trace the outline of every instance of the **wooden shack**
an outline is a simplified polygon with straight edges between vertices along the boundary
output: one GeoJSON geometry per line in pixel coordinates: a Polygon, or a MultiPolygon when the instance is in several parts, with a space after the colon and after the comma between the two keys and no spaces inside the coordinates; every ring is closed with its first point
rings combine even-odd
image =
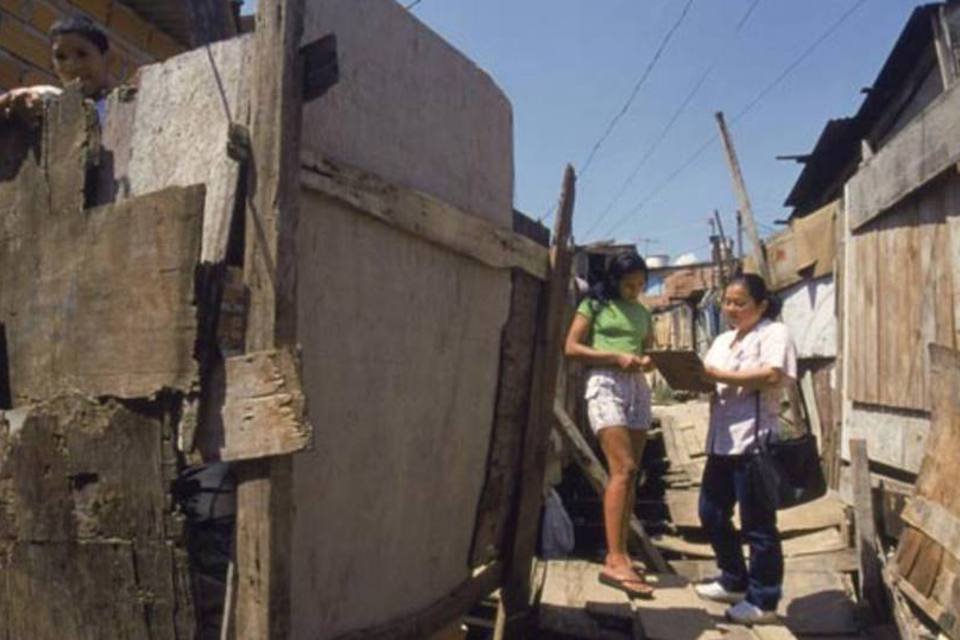
{"type": "Polygon", "coordinates": [[[575,177],[565,175],[552,268],[547,248],[514,231],[512,117],[509,101],[487,75],[392,0],[260,1],[256,32],[144,67],[137,87],[112,94],[103,127],[76,93],[68,92],[48,109],[42,133],[9,126],[1,130],[0,213],[0,445],[0,636],[20,638],[191,638],[198,618],[183,527],[169,485],[186,464],[216,460],[231,463],[238,479],[235,557],[225,598],[224,633],[237,638],[422,638],[450,623],[486,594],[502,586],[501,633],[512,638],[524,627],[559,349],[560,319],[570,265],[568,245],[575,177]],[[237,355],[225,354],[218,315],[230,274],[240,273],[248,303],[237,355]]]}
{"type": "MultiPolygon", "coordinates": [[[[787,201],[793,208],[791,236],[770,240],[766,251],[802,252],[798,231],[832,207],[838,224],[834,250],[837,325],[834,419],[823,421],[825,433],[836,430],[844,464],[832,479],[848,502],[855,505],[860,526],[871,532],[869,488],[873,486],[879,536],[898,547],[897,558],[883,569],[903,637],[917,637],[906,620],[906,601],[920,617],[952,638],[959,638],[960,588],[956,534],[960,521],[953,489],[958,479],[954,457],[956,433],[957,302],[960,298],[960,244],[957,164],[960,159],[960,93],[957,85],[960,12],[954,3],[936,3],[916,8],[855,116],[828,123],[787,201]]],[[[861,544],[861,575],[865,597],[880,579],[874,539],[868,533],[861,544]]],[[[813,272],[804,282],[816,283],[813,272]]]]}

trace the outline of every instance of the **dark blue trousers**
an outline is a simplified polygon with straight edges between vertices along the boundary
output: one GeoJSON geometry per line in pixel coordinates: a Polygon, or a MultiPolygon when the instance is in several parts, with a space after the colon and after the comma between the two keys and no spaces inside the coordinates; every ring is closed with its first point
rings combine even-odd
{"type": "Polygon", "coordinates": [[[703,476],[699,503],[700,520],[714,550],[721,573],[720,582],[725,589],[732,591],[747,591],[746,600],[764,610],[775,610],[780,599],[784,568],[780,537],[776,523],[776,511],[765,507],[755,496],[748,473],[749,456],[709,456],[703,476]],[[737,532],[732,523],[734,507],[738,502],[740,507],[741,536],[737,532]],[[746,541],[750,550],[750,561],[748,570],[742,551],[742,541],[746,541]]]}

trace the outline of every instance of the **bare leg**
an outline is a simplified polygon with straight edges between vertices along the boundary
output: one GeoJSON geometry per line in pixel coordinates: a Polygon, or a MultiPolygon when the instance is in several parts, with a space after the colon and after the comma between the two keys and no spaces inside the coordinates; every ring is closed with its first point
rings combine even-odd
{"type": "Polygon", "coordinates": [[[603,498],[605,532],[607,544],[607,553],[603,573],[625,582],[631,589],[650,590],[633,568],[627,551],[624,525],[633,509],[627,501],[632,493],[630,486],[636,481],[637,463],[628,429],[622,426],[601,429],[598,436],[608,463],[610,474],[603,498]]]}
{"type": "MultiPolygon", "coordinates": [[[[636,503],[637,478],[635,474],[629,485],[629,492],[622,526],[624,545],[629,538],[630,524],[631,518],[634,514],[636,503]]],[[[638,468],[641,463],[647,437],[646,431],[634,430],[628,430],[628,434],[630,438],[634,462],[635,461],[638,468]]],[[[631,561],[632,566],[637,566],[631,561]]]]}

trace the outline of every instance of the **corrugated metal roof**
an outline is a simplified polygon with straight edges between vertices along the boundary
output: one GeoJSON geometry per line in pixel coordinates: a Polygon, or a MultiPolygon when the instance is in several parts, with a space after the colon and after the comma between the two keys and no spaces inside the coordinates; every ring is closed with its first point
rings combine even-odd
{"type": "Polygon", "coordinates": [[[897,92],[923,58],[926,50],[932,48],[931,18],[943,3],[932,3],[916,7],[908,20],[855,116],[828,122],[784,204],[795,209],[790,217],[803,217],[839,196],[845,179],[855,171],[860,158],[860,142],[877,126],[897,92]]]}

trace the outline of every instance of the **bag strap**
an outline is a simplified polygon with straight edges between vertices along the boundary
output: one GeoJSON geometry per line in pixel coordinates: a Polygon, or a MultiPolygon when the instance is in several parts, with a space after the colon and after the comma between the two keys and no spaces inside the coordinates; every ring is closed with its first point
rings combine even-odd
{"type": "Polygon", "coordinates": [[[754,391],[754,395],[755,402],[754,427],[755,445],[758,450],[763,453],[766,453],[767,449],[764,442],[760,437],[759,429],[761,402],[761,390],[754,391]]]}

